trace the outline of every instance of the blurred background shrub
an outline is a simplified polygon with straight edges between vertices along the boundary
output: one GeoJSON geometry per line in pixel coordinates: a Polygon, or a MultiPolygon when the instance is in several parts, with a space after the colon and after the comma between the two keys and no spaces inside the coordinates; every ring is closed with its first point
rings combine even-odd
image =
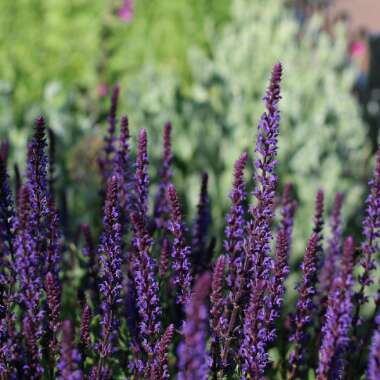
{"type": "Polygon", "coordinates": [[[222,0],[164,1],[138,0],[126,13],[120,14],[127,1],[78,0],[71,2],[63,0],[1,0],[0,5],[0,136],[11,139],[14,157],[20,164],[26,138],[30,132],[31,121],[40,111],[45,114],[59,141],[59,165],[62,181],[69,192],[64,196],[72,213],[79,217],[78,223],[95,217],[100,206],[94,184],[98,181],[96,163],[93,158],[101,145],[101,135],[104,131],[110,88],[118,81],[122,89],[120,112],[130,115],[132,135],[141,127],[148,128],[153,163],[159,160],[162,127],[167,120],[172,120],[175,158],[175,181],[187,200],[187,207],[193,211],[199,189],[200,171],[209,171],[213,214],[220,231],[223,223],[222,215],[228,204],[227,195],[231,185],[233,163],[244,149],[253,155],[256,127],[263,108],[261,98],[273,63],[281,59],[285,68],[280,146],[280,187],[287,181],[293,182],[301,205],[298,215],[296,250],[302,249],[305,235],[311,231],[309,225],[316,188],[324,187],[330,203],[336,190],[346,192],[345,213],[353,216],[362,195],[368,151],[365,138],[365,129],[360,119],[357,104],[351,93],[355,74],[347,62],[344,29],[337,26],[332,37],[321,30],[322,20],[316,17],[302,27],[282,0],[222,0]]]}

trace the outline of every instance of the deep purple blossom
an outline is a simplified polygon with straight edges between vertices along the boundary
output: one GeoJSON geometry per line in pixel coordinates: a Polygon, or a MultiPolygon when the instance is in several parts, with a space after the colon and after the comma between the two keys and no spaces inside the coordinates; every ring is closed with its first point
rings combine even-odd
{"type": "Polygon", "coordinates": [[[33,193],[28,184],[20,189],[17,217],[15,223],[15,231],[16,235],[15,242],[16,256],[15,261],[18,284],[18,291],[17,295],[23,314],[23,327],[22,332],[27,344],[28,358],[24,366],[24,373],[27,378],[37,379],[42,372],[42,368],[39,362],[41,355],[41,351],[38,342],[42,335],[41,326],[44,313],[40,307],[40,303],[42,292],[42,283],[40,275],[41,258],[38,252],[38,238],[36,230],[38,229],[38,222],[35,218],[35,212],[32,201],[33,193]]]}
{"type": "Polygon", "coordinates": [[[219,256],[216,261],[213,272],[211,288],[210,303],[211,307],[210,312],[211,343],[212,370],[216,372],[219,365],[218,354],[220,338],[226,330],[227,322],[224,312],[225,303],[224,292],[224,288],[225,278],[224,274],[225,266],[225,256],[219,256]]]}
{"type": "Polygon", "coordinates": [[[176,190],[173,184],[168,186],[168,195],[171,212],[171,219],[168,227],[174,238],[172,245],[172,267],[174,272],[173,277],[174,285],[178,288],[177,299],[177,303],[186,304],[190,294],[192,278],[190,260],[191,248],[187,245],[185,233],[186,233],[180,205],[176,190]]]}
{"type": "Polygon", "coordinates": [[[91,320],[92,315],[90,306],[86,303],[85,304],[82,311],[80,326],[80,343],[81,347],[82,355],[83,356],[85,350],[90,348],[91,344],[90,328],[91,320]]]}
{"type": "MultiPolygon", "coordinates": [[[[376,269],[376,265],[374,255],[379,251],[378,246],[378,240],[380,236],[380,148],[377,153],[376,164],[372,178],[369,183],[370,189],[370,193],[367,198],[366,203],[366,216],[363,221],[363,232],[364,240],[361,245],[362,255],[360,262],[360,266],[362,267],[362,272],[359,279],[361,286],[356,295],[358,303],[357,307],[359,309],[361,305],[367,302],[367,298],[365,295],[366,288],[374,282],[370,274],[376,269]]],[[[359,310],[357,312],[354,322],[357,322],[359,310]]]]}
{"type": "Polygon", "coordinates": [[[82,224],[81,228],[84,240],[84,244],[82,250],[83,254],[87,259],[86,271],[85,280],[85,286],[90,292],[91,299],[94,307],[98,308],[100,304],[99,283],[98,272],[99,274],[99,262],[94,242],[91,233],[90,226],[87,224],[82,224]]]}
{"type": "Polygon", "coordinates": [[[27,357],[24,365],[23,366],[23,374],[24,378],[34,380],[40,380],[44,371],[40,361],[41,359],[41,351],[38,344],[38,337],[39,333],[37,324],[35,319],[28,315],[22,320],[22,334],[25,340],[26,345],[27,349],[27,357]]]}
{"type": "Polygon", "coordinates": [[[122,287],[121,256],[121,227],[119,219],[120,218],[118,200],[118,185],[117,178],[114,176],[108,180],[105,204],[104,209],[103,230],[98,251],[100,256],[101,272],[101,278],[100,289],[102,296],[102,335],[100,343],[100,357],[103,359],[111,355],[115,348],[115,343],[118,333],[118,318],[117,313],[118,305],[121,301],[120,295],[122,287]]]}
{"type": "Polygon", "coordinates": [[[0,262],[1,266],[0,273],[0,284],[4,285],[13,279],[8,276],[13,270],[11,262],[14,258],[14,235],[13,226],[15,214],[13,198],[9,183],[9,178],[7,173],[6,162],[4,159],[0,158],[0,262]]]}
{"type": "Polygon", "coordinates": [[[176,380],[207,380],[209,371],[208,365],[209,357],[206,346],[207,337],[206,333],[207,329],[207,318],[208,316],[207,303],[211,282],[211,275],[207,272],[200,276],[195,285],[191,298],[185,307],[186,319],[183,325],[182,330],[183,340],[178,347],[179,365],[179,372],[176,380]]]}
{"type": "Polygon", "coordinates": [[[269,329],[268,336],[268,341],[272,341],[276,338],[275,327],[275,322],[279,315],[279,310],[283,302],[283,298],[285,293],[285,281],[289,273],[288,259],[289,249],[288,231],[285,229],[279,229],[277,233],[276,242],[276,254],[274,264],[273,274],[271,278],[270,289],[270,302],[271,308],[266,309],[266,320],[269,329]]]}
{"type": "Polygon", "coordinates": [[[158,273],[160,278],[163,279],[166,275],[170,266],[170,258],[171,248],[170,241],[166,238],[164,238],[161,247],[160,252],[159,269],[158,273]]]}
{"type": "Polygon", "coordinates": [[[210,202],[208,194],[208,174],[204,172],[201,177],[201,186],[197,208],[197,213],[192,230],[192,258],[194,273],[197,274],[205,270],[207,265],[207,244],[208,232],[211,222],[211,217],[210,202]]]}
{"type": "Polygon", "coordinates": [[[62,327],[62,332],[61,351],[60,360],[58,365],[59,373],[58,380],[83,380],[83,374],[80,368],[80,363],[81,359],[79,351],[75,348],[74,341],[74,330],[73,323],[68,320],[64,320],[62,327]]]}
{"type": "Polygon", "coordinates": [[[58,345],[57,336],[60,329],[60,309],[61,305],[60,298],[60,287],[58,281],[51,272],[48,272],[46,276],[45,283],[45,289],[47,298],[48,310],[48,316],[49,334],[50,332],[49,341],[49,350],[50,348],[49,354],[53,357],[58,351],[58,345]]]}
{"type": "Polygon", "coordinates": [[[354,256],[354,244],[353,240],[350,236],[345,243],[342,260],[335,276],[329,293],[328,304],[325,321],[322,329],[323,335],[322,345],[320,349],[320,355],[319,364],[317,372],[317,380],[339,379],[343,378],[344,372],[344,354],[346,353],[350,340],[349,335],[352,319],[352,310],[353,306],[352,301],[352,287],[353,285],[352,276],[354,256]]]}
{"type": "Polygon", "coordinates": [[[39,256],[40,264],[36,270],[42,273],[44,260],[46,253],[47,227],[48,203],[47,170],[48,159],[46,153],[47,144],[45,134],[45,119],[41,116],[36,119],[33,137],[28,146],[27,163],[27,183],[30,190],[30,209],[33,215],[32,218],[36,227],[32,234],[35,235],[35,254],[39,256]]]}
{"type": "Polygon", "coordinates": [[[135,207],[141,216],[145,217],[147,215],[148,207],[149,183],[149,179],[148,166],[149,164],[147,148],[147,133],[145,129],[140,129],[138,137],[138,142],[136,162],[135,185],[136,204],[135,207]]]}
{"type": "Polygon", "coordinates": [[[312,313],[315,308],[315,304],[313,299],[316,292],[315,286],[317,270],[317,250],[319,238],[318,234],[314,232],[309,240],[301,268],[303,273],[303,278],[301,282],[298,286],[298,300],[296,306],[296,311],[293,317],[293,333],[290,338],[293,343],[293,348],[289,358],[290,370],[289,379],[295,379],[298,375],[302,363],[304,358],[305,351],[305,344],[307,344],[308,336],[307,329],[312,321],[312,313]]]}
{"type": "Polygon", "coordinates": [[[245,220],[245,201],[247,197],[246,188],[246,184],[244,178],[244,172],[248,159],[247,153],[243,153],[235,163],[233,179],[233,186],[229,196],[232,204],[226,218],[224,248],[226,252],[225,261],[226,259],[227,273],[226,280],[229,289],[227,295],[227,302],[223,317],[224,321],[228,321],[225,330],[220,338],[223,346],[221,356],[223,366],[227,367],[228,356],[230,353],[230,344],[235,333],[238,313],[240,304],[240,298],[243,294],[244,286],[243,259],[244,261],[243,251],[243,247],[245,220]]]}
{"type": "Polygon", "coordinates": [[[169,379],[168,354],[169,347],[172,341],[174,333],[174,324],[170,324],[163,335],[157,345],[156,352],[156,357],[150,371],[150,380],[164,380],[169,379]]]}
{"type": "Polygon", "coordinates": [[[155,344],[157,339],[157,335],[160,331],[161,327],[160,319],[161,311],[159,304],[159,290],[157,281],[155,277],[155,263],[150,254],[152,240],[147,231],[143,219],[136,213],[132,213],[131,218],[133,233],[133,246],[135,250],[132,263],[134,279],[137,295],[137,305],[140,320],[139,327],[139,336],[141,341],[141,345],[148,355],[153,355],[155,344]]]}
{"type": "Polygon", "coordinates": [[[377,325],[373,335],[371,344],[368,364],[367,375],[367,380],[378,380],[380,377],[380,315],[377,315],[376,320],[377,325]]]}

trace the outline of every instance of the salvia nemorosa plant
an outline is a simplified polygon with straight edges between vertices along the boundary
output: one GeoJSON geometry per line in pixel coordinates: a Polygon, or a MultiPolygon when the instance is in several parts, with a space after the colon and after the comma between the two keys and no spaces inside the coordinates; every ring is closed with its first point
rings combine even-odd
{"type": "Polygon", "coordinates": [[[178,380],[235,379],[318,379],[380,379],[380,287],[375,278],[378,257],[380,232],[380,149],[366,204],[361,241],[345,235],[342,211],[344,196],[336,193],[329,221],[325,223],[326,208],[323,190],[317,190],[314,220],[308,221],[310,236],[305,246],[293,296],[284,304],[288,289],[286,281],[297,258],[292,249],[292,235],[297,205],[291,183],[284,184],[282,194],[278,194],[279,180],[276,172],[280,116],[282,65],[278,63],[274,67],[268,88],[264,97],[265,110],[258,125],[256,146],[252,157],[245,151],[237,158],[231,180],[230,205],[225,221],[224,235],[220,242],[210,236],[212,225],[207,173],[202,173],[199,200],[193,223],[186,218],[172,165],[171,123],[164,125],[162,162],[157,170],[158,180],[155,195],[151,191],[148,130],[140,129],[135,145],[127,116],[117,117],[119,86],[113,90],[107,133],[99,161],[101,184],[98,194],[103,206],[102,230],[96,237],[97,228],[78,220],[69,221],[84,237],[77,240],[65,235],[55,197],[58,191],[56,151],[60,147],[42,116],[38,117],[28,148],[25,175],[17,175],[14,194],[8,171],[8,143],[2,143],[0,153],[0,379],[77,379],[106,380],[115,379],[178,380]],[[248,178],[252,165],[254,173],[248,178]]]}

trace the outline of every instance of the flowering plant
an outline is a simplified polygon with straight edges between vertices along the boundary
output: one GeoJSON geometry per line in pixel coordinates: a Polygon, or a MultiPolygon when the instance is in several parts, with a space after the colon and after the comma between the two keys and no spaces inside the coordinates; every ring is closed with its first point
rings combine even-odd
{"type": "Polygon", "coordinates": [[[285,187],[281,197],[277,196],[278,177],[276,173],[280,116],[282,64],[276,63],[264,98],[265,110],[259,122],[254,163],[254,187],[251,198],[248,193],[245,172],[249,154],[244,151],[235,163],[223,244],[208,236],[211,220],[207,173],[202,174],[198,213],[191,229],[187,227],[171,169],[171,124],[165,124],[163,136],[164,153],[162,166],[159,170],[161,181],[155,197],[150,197],[148,135],[145,129],[139,131],[135,164],[132,159],[128,119],[122,116],[120,133],[117,137],[117,110],[119,87],[115,87],[112,96],[108,131],[104,141],[104,151],[98,161],[103,187],[99,193],[104,202],[102,228],[98,244],[94,243],[90,225],[78,226],[83,235],[83,250],[76,249],[81,243],[64,234],[56,204],[54,154],[47,155],[47,147],[55,144],[50,132],[48,142],[44,117],[36,119],[34,134],[28,146],[27,169],[24,177],[19,179],[13,194],[7,172],[7,144],[2,144],[0,153],[0,379],[89,379],[100,380],[125,378],[155,380],[174,378],[183,380],[216,379],[302,379],[313,375],[317,380],[338,379],[357,379],[366,374],[369,380],[379,379],[380,369],[379,342],[380,287],[373,301],[369,294],[377,264],[378,242],[380,235],[380,149],[366,204],[362,243],[357,245],[351,236],[344,237],[341,221],[342,194],[337,194],[331,218],[331,238],[324,243],[324,192],[318,189],[313,221],[309,225],[310,235],[301,267],[302,277],[297,286],[298,298],[292,313],[287,314],[283,307],[292,243],[293,221],[297,207],[290,183],[285,187]],[[74,272],[80,274],[80,286],[71,281],[74,272]],[[363,306],[375,306],[370,315],[363,312],[363,306]],[[78,298],[71,297],[76,289],[78,298]]]}

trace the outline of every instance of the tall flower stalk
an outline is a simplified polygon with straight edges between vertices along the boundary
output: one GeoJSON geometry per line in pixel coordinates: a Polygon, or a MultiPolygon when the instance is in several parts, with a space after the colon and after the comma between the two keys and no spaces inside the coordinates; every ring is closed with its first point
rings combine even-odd
{"type": "Polygon", "coordinates": [[[343,379],[345,363],[344,361],[350,340],[349,336],[352,320],[352,310],[353,306],[352,301],[352,288],[353,284],[352,277],[354,257],[354,244],[353,240],[350,236],[345,243],[343,254],[339,269],[333,281],[329,294],[328,303],[325,321],[322,330],[323,336],[322,345],[320,349],[320,358],[317,373],[317,380],[343,379]]]}
{"type": "Polygon", "coordinates": [[[207,380],[209,372],[208,364],[207,339],[207,300],[209,293],[211,282],[211,275],[207,272],[200,276],[196,283],[190,300],[185,309],[186,319],[182,327],[183,340],[178,347],[179,365],[179,372],[176,380],[207,380]]]}
{"type": "Polygon", "coordinates": [[[173,277],[173,284],[177,287],[178,291],[176,299],[177,299],[177,303],[184,304],[188,301],[190,295],[192,278],[190,259],[191,248],[187,245],[185,233],[186,233],[185,227],[183,221],[182,212],[176,190],[173,184],[168,186],[168,193],[171,215],[169,225],[169,229],[174,238],[172,245],[172,267],[174,272],[173,277]]]}
{"type": "Polygon", "coordinates": [[[150,251],[152,244],[152,240],[147,231],[143,219],[136,213],[131,213],[131,219],[133,230],[133,246],[135,251],[133,259],[133,272],[137,296],[137,306],[139,313],[140,320],[139,327],[139,335],[142,346],[148,358],[148,362],[144,364],[141,363],[143,367],[142,371],[146,374],[150,367],[155,353],[155,347],[158,335],[161,329],[161,324],[160,320],[161,312],[158,295],[159,291],[158,284],[154,274],[156,270],[154,261],[150,255],[150,251]]]}
{"type": "Polygon", "coordinates": [[[98,251],[100,256],[101,270],[101,276],[100,291],[102,295],[102,321],[101,338],[99,344],[99,352],[100,358],[98,363],[94,372],[96,379],[102,379],[102,374],[108,358],[112,355],[116,348],[116,342],[118,335],[119,322],[118,317],[118,306],[121,301],[120,293],[122,288],[121,255],[121,230],[118,200],[118,184],[117,177],[115,176],[108,179],[103,222],[104,230],[101,239],[98,251]]]}
{"type": "Polygon", "coordinates": [[[293,344],[293,348],[289,357],[289,374],[288,379],[294,380],[299,376],[301,368],[304,362],[305,354],[307,350],[304,347],[308,340],[309,336],[307,330],[312,321],[312,313],[315,308],[314,298],[316,291],[315,285],[317,272],[317,253],[319,237],[317,233],[314,232],[309,240],[301,268],[303,273],[303,277],[302,281],[298,286],[298,300],[296,306],[296,312],[293,318],[293,332],[290,339],[293,344]]]}
{"type": "Polygon", "coordinates": [[[264,318],[266,308],[271,308],[269,295],[270,287],[270,276],[273,266],[273,261],[269,254],[272,239],[271,224],[274,212],[275,191],[277,183],[277,176],[274,171],[275,170],[278,145],[280,115],[278,104],[281,98],[280,91],[280,85],[282,74],[282,65],[279,63],[274,66],[271,79],[264,100],[266,111],[262,116],[258,128],[258,133],[256,145],[256,152],[258,156],[255,161],[256,174],[255,172],[256,187],[252,193],[257,202],[250,210],[251,219],[247,224],[247,236],[244,242],[245,262],[243,269],[249,279],[246,285],[249,290],[249,303],[245,311],[243,327],[244,337],[240,351],[242,358],[243,377],[261,377],[267,364],[268,360],[266,349],[266,344],[268,340],[268,325],[264,318]]]}

